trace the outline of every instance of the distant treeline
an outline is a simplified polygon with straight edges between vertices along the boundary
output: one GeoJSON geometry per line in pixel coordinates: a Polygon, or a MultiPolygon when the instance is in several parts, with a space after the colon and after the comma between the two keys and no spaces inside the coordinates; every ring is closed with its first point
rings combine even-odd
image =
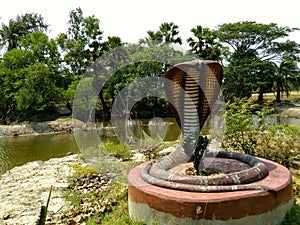
{"type": "MultiPolygon", "coordinates": [[[[66,105],[71,109],[76,88],[83,75],[92,63],[101,56],[108,54],[117,47],[126,47],[127,51],[135,52],[130,57],[126,57],[126,53],[117,55],[114,59],[119,62],[125,61],[126,67],[121,69],[116,67],[115,75],[110,78],[98,95],[96,102],[96,119],[108,120],[112,104],[119,91],[131,82],[141,77],[150,76],[163,77],[166,71],[173,64],[143,61],[139,59],[147,59],[147,48],[152,47],[153,53],[162,54],[162,48],[165,52],[172,51],[178,62],[190,59],[191,54],[201,59],[208,59],[217,61],[224,66],[224,78],[222,90],[227,102],[236,97],[250,97],[252,93],[258,93],[258,101],[263,101],[263,94],[269,92],[275,92],[277,102],[283,93],[287,94],[300,86],[299,64],[299,44],[288,39],[290,33],[295,32],[298,28],[281,27],[274,23],[262,24],[250,21],[222,24],[215,29],[204,28],[200,25],[190,29],[193,35],[186,40],[189,46],[188,52],[184,52],[167,49],[164,44],[175,44],[182,45],[183,41],[178,30],[178,26],[172,22],[164,22],[159,26],[157,31],[148,31],[145,37],[141,37],[138,44],[125,43],[118,36],[111,36],[104,40],[100,20],[94,16],[84,16],[80,7],[69,13],[68,29],[53,39],[49,38],[48,25],[44,20],[43,16],[35,13],[29,13],[12,18],[7,24],[2,23],[0,31],[0,47],[2,51],[0,66],[0,123],[8,124],[14,121],[31,120],[42,118],[47,118],[57,115],[56,107],[60,105],[66,105]]],[[[151,114],[160,115],[166,115],[170,113],[166,101],[156,98],[146,98],[134,106],[135,115],[143,117],[151,114]]],[[[89,82],[92,86],[95,82],[93,77],[89,82]]],[[[108,62],[110,66],[114,62],[108,62]]]]}

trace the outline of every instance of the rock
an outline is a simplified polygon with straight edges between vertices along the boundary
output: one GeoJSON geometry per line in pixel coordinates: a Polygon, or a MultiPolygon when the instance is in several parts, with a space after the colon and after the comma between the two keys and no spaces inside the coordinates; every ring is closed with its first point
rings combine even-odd
{"type": "Polygon", "coordinates": [[[167,148],[166,148],[162,150],[158,153],[158,156],[163,156],[167,155],[172,152],[176,150],[176,147],[172,146],[167,148]]]}
{"type": "Polygon", "coordinates": [[[146,156],[144,154],[140,153],[136,152],[138,153],[134,153],[131,158],[131,161],[139,163],[145,162],[146,160],[146,156]]]}
{"type": "Polygon", "coordinates": [[[280,116],[292,118],[300,118],[300,107],[292,107],[294,108],[289,108],[285,110],[283,110],[280,114],[280,116]]]}
{"type": "Polygon", "coordinates": [[[77,120],[73,121],[55,120],[57,121],[43,122],[32,122],[27,124],[7,125],[0,125],[0,137],[11,136],[15,136],[34,135],[38,134],[57,133],[71,132],[75,130],[96,130],[96,128],[95,124],[86,124],[82,122],[76,121],[77,120]]]}
{"type": "Polygon", "coordinates": [[[38,218],[42,204],[45,205],[48,197],[51,186],[53,187],[48,210],[48,215],[54,215],[59,211],[69,210],[69,204],[63,199],[63,188],[67,187],[69,177],[73,172],[70,166],[71,164],[78,163],[84,164],[84,162],[80,159],[78,155],[73,155],[62,158],[55,158],[44,162],[40,161],[32,162],[26,164],[22,166],[16,167],[5,173],[0,176],[0,183],[1,187],[0,192],[1,199],[0,204],[0,224],[21,224],[28,225],[34,224],[38,218]]]}

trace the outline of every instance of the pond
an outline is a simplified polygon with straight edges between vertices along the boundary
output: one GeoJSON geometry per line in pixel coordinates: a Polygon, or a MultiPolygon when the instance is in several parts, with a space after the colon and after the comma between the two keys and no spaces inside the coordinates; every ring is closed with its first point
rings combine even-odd
{"type": "MultiPolygon", "coordinates": [[[[79,150],[73,133],[64,133],[60,134],[50,134],[36,135],[13,137],[8,137],[0,138],[0,174],[16,166],[19,166],[31,161],[43,160],[44,161],[53,158],[65,156],[70,153],[78,153],[79,150]]],[[[164,129],[166,129],[166,133],[164,136],[164,141],[169,141],[176,140],[181,132],[173,118],[165,118],[164,129]]],[[[140,120],[132,120],[130,125],[133,135],[139,137],[142,129],[145,135],[146,134],[150,135],[149,130],[149,120],[142,119],[140,120]]],[[[110,134],[108,127],[106,127],[111,125],[100,123],[96,125],[99,129],[98,133],[102,141],[107,139],[107,137],[102,137],[110,134]]],[[[87,131],[88,132],[81,132],[78,134],[84,142],[91,142],[89,138],[91,133],[87,131]]]]}
{"type": "MultiPolygon", "coordinates": [[[[16,166],[22,165],[30,161],[43,160],[47,160],[51,158],[62,157],[70,153],[78,153],[79,149],[73,133],[64,133],[62,134],[51,134],[14,137],[10,137],[0,138],[0,174],[16,166]]],[[[151,133],[160,133],[164,141],[169,141],[176,140],[180,134],[180,130],[174,118],[166,118],[158,120],[141,119],[131,120],[129,125],[130,129],[129,135],[139,138],[143,135],[151,136],[151,133]],[[152,126],[157,124],[155,123],[158,122],[158,126],[152,126]]],[[[97,123],[98,130],[97,134],[101,137],[101,141],[106,140],[108,135],[112,134],[110,124],[97,123]]],[[[294,118],[284,118],[276,117],[274,118],[270,118],[270,122],[285,124],[289,124],[300,125],[300,119],[294,118]]],[[[78,134],[84,142],[91,142],[90,138],[91,136],[89,132],[82,132],[78,134]]]]}
{"type": "Polygon", "coordinates": [[[77,153],[78,149],[75,140],[74,135],[70,133],[66,133],[62,134],[57,134],[37,135],[18,137],[6,137],[0,139],[0,174],[11,168],[24,164],[31,161],[42,160],[47,160],[51,158],[57,157],[61,157],[65,156],[69,153],[77,153]]]}

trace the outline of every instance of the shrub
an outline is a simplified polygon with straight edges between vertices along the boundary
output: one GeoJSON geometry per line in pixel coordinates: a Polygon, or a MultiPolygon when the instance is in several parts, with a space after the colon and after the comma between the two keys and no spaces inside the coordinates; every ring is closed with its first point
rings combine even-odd
{"type": "Polygon", "coordinates": [[[272,110],[265,108],[261,108],[261,110],[257,104],[252,104],[251,100],[245,99],[241,99],[227,104],[226,119],[226,127],[224,134],[223,148],[232,151],[237,151],[269,159],[288,167],[291,161],[299,155],[300,143],[300,128],[295,126],[287,125],[278,125],[267,121],[267,117],[271,115],[272,110]]]}

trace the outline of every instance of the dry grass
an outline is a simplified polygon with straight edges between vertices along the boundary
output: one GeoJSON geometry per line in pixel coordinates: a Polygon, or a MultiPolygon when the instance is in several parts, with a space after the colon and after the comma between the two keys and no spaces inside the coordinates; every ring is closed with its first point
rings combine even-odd
{"type": "MultiPolygon", "coordinates": [[[[281,96],[281,100],[287,100],[300,99],[300,91],[292,91],[288,97],[285,94],[281,96]]],[[[269,101],[274,101],[276,98],[275,93],[267,93],[265,94],[264,95],[264,100],[269,101]]],[[[258,94],[252,94],[252,98],[253,100],[257,100],[258,96],[258,94]]]]}

